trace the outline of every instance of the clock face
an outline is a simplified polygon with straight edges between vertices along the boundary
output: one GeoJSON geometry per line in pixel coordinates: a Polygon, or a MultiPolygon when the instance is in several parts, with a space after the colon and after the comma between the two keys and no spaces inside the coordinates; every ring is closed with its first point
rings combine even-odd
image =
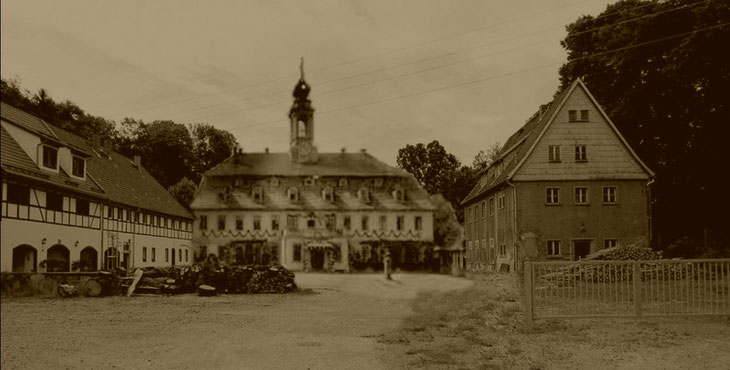
{"type": "Polygon", "coordinates": [[[311,152],[311,145],[308,143],[300,143],[298,147],[298,154],[305,157],[309,155],[311,152]]]}

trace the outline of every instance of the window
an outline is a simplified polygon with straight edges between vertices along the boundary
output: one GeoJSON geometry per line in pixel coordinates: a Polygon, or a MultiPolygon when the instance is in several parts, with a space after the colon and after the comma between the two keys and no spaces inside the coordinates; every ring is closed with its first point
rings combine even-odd
{"type": "Polygon", "coordinates": [[[402,216],[397,216],[396,225],[396,229],[400,231],[403,230],[405,221],[405,217],[401,215],[402,216]]]}
{"type": "Polygon", "coordinates": [[[217,224],[218,230],[224,230],[226,226],[226,216],[224,215],[218,215],[218,220],[217,224]]]}
{"type": "Polygon", "coordinates": [[[559,240],[548,240],[547,243],[547,255],[550,256],[560,256],[561,254],[560,249],[561,241],[559,240]]]}
{"type": "Polygon", "coordinates": [[[24,205],[28,205],[30,200],[30,190],[28,187],[18,184],[13,184],[9,183],[7,186],[7,201],[11,203],[19,204],[24,205]]]}
{"type": "Polygon", "coordinates": [[[155,262],[156,260],[156,249],[157,248],[153,247],[151,249],[151,262],[155,262]]]}
{"type": "Polygon", "coordinates": [[[589,121],[589,111],[587,110],[580,110],[580,121],[589,121]]]}
{"type": "Polygon", "coordinates": [[[505,195],[501,194],[498,197],[498,205],[499,209],[504,209],[506,204],[505,195]]]}
{"type": "Polygon", "coordinates": [[[346,187],[348,186],[348,182],[346,178],[340,178],[338,181],[338,186],[341,187],[346,187]]]}
{"type": "Polygon", "coordinates": [[[252,190],[252,194],[255,202],[259,203],[263,202],[263,191],[261,187],[259,186],[255,186],[252,190]]]}
{"type": "Polygon", "coordinates": [[[315,184],[315,180],[312,178],[305,178],[303,181],[304,185],[307,186],[314,186],[315,184]]]}
{"type": "Polygon", "coordinates": [[[273,177],[273,178],[270,179],[270,184],[272,187],[276,187],[279,186],[280,183],[278,178],[273,177]]]}
{"type": "Polygon", "coordinates": [[[604,248],[613,248],[618,246],[618,240],[616,239],[604,239],[604,248]]]}
{"type": "Polygon", "coordinates": [[[327,230],[334,230],[335,226],[335,215],[333,214],[329,214],[325,216],[325,226],[327,230]]]}
{"type": "MultiPolygon", "coordinates": [[[[205,215],[201,215],[200,218],[199,228],[202,230],[206,230],[207,228],[207,216],[205,215]]],[[[145,213],[145,221],[147,215],[145,213]]]]}
{"type": "Polygon", "coordinates": [[[293,250],[293,261],[297,262],[301,261],[301,250],[302,248],[300,244],[295,244],[293,250]]]}
{"type": "Polygon", "coordinates": [[[129,221],[130,219],[130,214],[126,209],[124,210],[123,211],[123,218],[125,221],[129,221]]]}
{"type": "Polygon", "coordinates": [[[401,189],[395,189],[393,192],[393,197],[396,201],[401,202],[403,202],[405,198],[404,193],[405,192],[401,189]]]}
{"type": "Polygon", "coordinates": [[[381,231],[385,231],[386,230],[387,222],[387,216],[385,215],[381,215],[379,218],[379,228],[381,231]]]}
{"type": "Polygon", "coordinates": [[[350,230],[351,228],[351,216],[349,215],[345,215],[344,218],[343,222],[343,226],[345,230],[350,230]]]}
{"type": "Polygon", "coordinates": [[[381,178],[378,178],[374,179],[374,186],[377,187],[382,187],[383,185],[383,179],[381,178]]]}
{"type": "Polygon", "coordinates": [[[298,219],[296,215],[287,215],[287,228],[290,230],[298,230],[298,219]]]}
{"type": "Polygon", "coordinates": [[[314,229],[316,225],[316,220],[314,218],[311,218],[307,219],[307,228],[310,229],[314,229]]]}
{"type": "Polygon", "coordinates": [[[279,216],[277,215],[272,215],[271,218],[271,229],[274,230],[279,230],[279,216]]]}
{"type": "Polygon", "coordinates": [[[506,244],[500,244],[499,247],[499,254],[501,257],[505,257],[506,255],[506,244]]]}
{"type": "Polygon", "coordinates": [[[122,209],[116,208],[115,209],[115,213],[116,219],[121,220],[122,218],[122,209]]]}
{"type": "Polygon", "coordinates": [[[187,248],[185,251],[185,261],[188,262],[189,260],[189,252],[187,248]]]}
{"type": "Polygon", "coordinates": [[[420,216],[416,216],[415,219],[415,230],[420,231],[422,230],[422,217],[420,216]]]}
{"type": "Polygon", "coordinates": [[[77,199],[76,202],[76,213],[82,215],[89,215],[89,211],[90,205],[88,200],[84,199],[77,199]]]}
{"type": "Polygon", "coordinates": [[[608,187],[603,187],[603,203],[606,204],[613,204],[617,203],[617,187],[615,186],[606,186],[608,187]]]}
{"type": "Polygon", "coordinates": [[[370,195],[368,189],[364,188],[360,188],[357,193],[359,199],[363,202],[369,202],[370,200],[370,195]]]}
{"type": "Polygon", "coordinates": [[[145,262],[147,261],[147,247],[143,247],[142,250],[142,261],[145,262]]]}
{"type": "Polygon", "coordinates": [[[575,160],[576,162],[580,162],[587,161],[586,145],[576,145],[575,148],[575,160]]]}
{"type": "Polygon", "coordinates": [[[588,198],[588,188],[586,187],[575,187],[574,192],[575,190],[575,204],[587,204],[589,203],[588,198]]]}
{"type": "Polygon", "coordinates": [[[44,167],[52,169],[57,169],[57,149],[52,147],[44,146],[42,152],[43,154],[42,163],[44,167]]]}
{"type": "Polygon", "coordinates": [[[182,260],[182,249],[179,249],[178,252],[178,261],[181,262],[182,260]]]}
{"type": "Polygon", "coordinates": [[[548,147],[549,151],[549,162],[559,162],[561,161],[560,156],[560,146],[558,145],[551,145],[548,147]]]}
{"type": "Polygon", "coordinates": [[[361,218],[361,228],[363,231],[367,231],[369,228],[369,216],[367,215],[363,215],[361,218]]]}
{"type": "Polygon", "coordinates": [[[292,187],[287,190],[288,197],[291,202],[297,202],[299,197],[298,190],[297,188],[292,187]]]}
{"type": "Polygon", "coordinates": [[[58,211],[62,211],[63,209],[63,196],[59,194],[55,193],[48,192],[46,196],[46,208],[52,210],[58,211]]]}
{"type": "Polygon", "coordinates": [[[322,190],[322,196],[324,200],[328,202],[332,202],[333,200],[333,190],[331,187],[327,187],[322,190]]]}
{"type": "Polygon", "coordinates": [[[254,215],[253,224],[253,229],[256,230],[261,230],[261,215],[254,215]]]}
{"type": "Polygon", "coordinates": [[[243,216],[238,215],[240,216],[235,216],[235,224],[236,230],[243,230],[243,216]]]}
{"type": "Polygon", "coordinates": [[[79,157],[73,156],[72,163],[72,172],[73,176],[80,177],[82,178],[85,177],[85,163],[84,159],[79,157]]]}
{"type": "Polygon", "coordinates": [[[559,188],[546,188],[546,203],[548,204],[555,205],[559,204],[559,188]]]}
{"type": "Polygon", "coordinates": [[[169,262],[169,248],[165,248],[165,262],[169,262]]]}
{"type": "Polygon", "coordinates": [[[495,207],[494,201],[494,197],[490,197],[488,201],[489,207],[489,214],[491,217],[494,213],[494,205],[495,207]]]}

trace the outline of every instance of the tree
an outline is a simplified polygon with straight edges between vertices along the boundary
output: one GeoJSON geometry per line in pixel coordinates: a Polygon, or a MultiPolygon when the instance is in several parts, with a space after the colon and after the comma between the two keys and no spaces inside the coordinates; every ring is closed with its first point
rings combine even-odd
{"type": "Polygon", "coordinates": [[[480,150],[475,157],[472,164],[472,168],[479,173],[489,167],[492,163],[498,159],[501,146],[499,142],[496,142],[486,150],[480,150]]]}
{"type": "Polygon", "coordinates": [[[459,224],[456,212],[449,201],[439,194],[431,196],[431,200],[436,208],[434,212],[434,244],[445,247],[449,247],[461,237],[463,232],[463,227],[459,224]]]}
{"type": "Polygon", "coordinates": [[[419,143],[415,145],[408,145],[398,150],[397,165],[413,175],[429,194],[442,194],[457,212],[457,219],[463,223],[463,214],[460,203],[468,194],[474,185],[476,176],[471,167],[461,165],[458,159],[452,154],[448,153],[438,141],[434,141],[426,145],[419,143]]]}
{"type": "Polygon", "coordinates": [[[609,5],[599,17],[584,16],[567,26],[568,34],[561,44],[568,50],[568,61],[559,70],[563,89],[575,78],[581,77],[635,151],[656,174],[656,181],[652,191],[654,238],[664,249],[679,240],[687,240],[684,246],[670,252],[686,256],[722,252],[730,256],[730,239],[726,229],[728,223],[727,210],[730,205],[730,194],[725,190],[724,171],[718,169],[716,159],[728,157],[725,148],[730,132],[730,101],[726,98],[730,87],[730,55],[722,47],[730,38],[730,26],[719,26],[730,21],[730,6],[723,0],[696,1],[692,0],[650,1],[628,0],[609,5]]]}
{"type": "Polygon", "coordinates": [[[186,177],[184,178],[174,185],[173,185],[168,188],[168,192],[181,204],[188,208],[192,202],[197,188],[196,184],[191,180],[186,177]]]}
{"type": "Polygon", "coordinates": [[[176,123],[172,121],[155,121],[150,124],[142,124],[134,142],[134,151],[142,156],[142,164],[157,180],[161,185],[168,187],[191,175],[192,150],[193,143],[188,130],[185,125],[176,123]]]}
{"type": "Polygon", "coordinates": [[[230,133],[226,131],[217,129],[210,124],[200,123],[188,125],[193,145],[192,149],[193,155],[193,159],[191,165],[193,181],[199,181],[203,173],[230,156],[237,144],[235,137],[230,133]]]}

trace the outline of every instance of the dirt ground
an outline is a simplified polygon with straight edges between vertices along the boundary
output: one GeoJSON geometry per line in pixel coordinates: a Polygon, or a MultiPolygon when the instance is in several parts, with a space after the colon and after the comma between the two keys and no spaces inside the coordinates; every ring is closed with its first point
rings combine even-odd
{"type": "Polygon", "coordinates": [[[357,275],[298,274],[297,283],[305,289],[300,293],[281,295],[230,295],[206,298],[193,295],[165,297],[122,297],[57,299],[39,298],[3,299],[0,309],[2,329],[0,341],[2,369],[45,368],[132,368],[195,369],[252,368],[331,369],[418,368],[448,369],[729,369],[730,360],[730,320],[726,318],[692,318],[632,320],[585,320],[537,322],[530,329],[524,326],[519,292],[513,275],[477,275],[467,279],[439,275],[413,274],[396,275],[394,281],[387,281],[380,275],[357,275]]]}
{"type": "Polygon", "coordinates": [[[453,293],[421,293],[413,303],[414,314],[407,318],[399,328],[379,337],[379,357],[390,368],[464,369],[730,369],[730,317],[706,317],[684,318],[575,320],[557,321],[536,321],[530,329],[525,325],[517,282],[513,275],[477,275],[470,278],[475,282],[473,288],[453,293]]]}
{"type": "Polygon", "coordinates": [[[380,275],[357,275],[297,274],[297,284],[304,289],[301,293],[278,295],[230,295],[204,298],[193,295],[162,297],[122,297],[55,299],[41,298],[3,299],[0,307],[2,328],[0,344],[2,369],[68,368],[142,368],[197,369],[202,368],[275,369],[370,369],[384,367],[377,355],[377,337],[383,333],[397,329],[403,320],[412,314],[411,302],[421,291],[444,292],[471,287],[472,281],[439,275],[413,274],[396,275],[394,281],[387,281],[380,275]]]}

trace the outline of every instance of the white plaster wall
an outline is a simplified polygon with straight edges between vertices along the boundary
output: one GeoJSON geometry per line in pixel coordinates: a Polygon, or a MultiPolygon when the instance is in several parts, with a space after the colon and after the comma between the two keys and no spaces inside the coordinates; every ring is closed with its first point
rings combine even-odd
{"type": "Polygon", "coordinates": [[[38,147],[41,143],[40,137],[30,133],[2,119],[2,127],[6,129],[13,138],[33,161],[38,166],[38,147]]]}

